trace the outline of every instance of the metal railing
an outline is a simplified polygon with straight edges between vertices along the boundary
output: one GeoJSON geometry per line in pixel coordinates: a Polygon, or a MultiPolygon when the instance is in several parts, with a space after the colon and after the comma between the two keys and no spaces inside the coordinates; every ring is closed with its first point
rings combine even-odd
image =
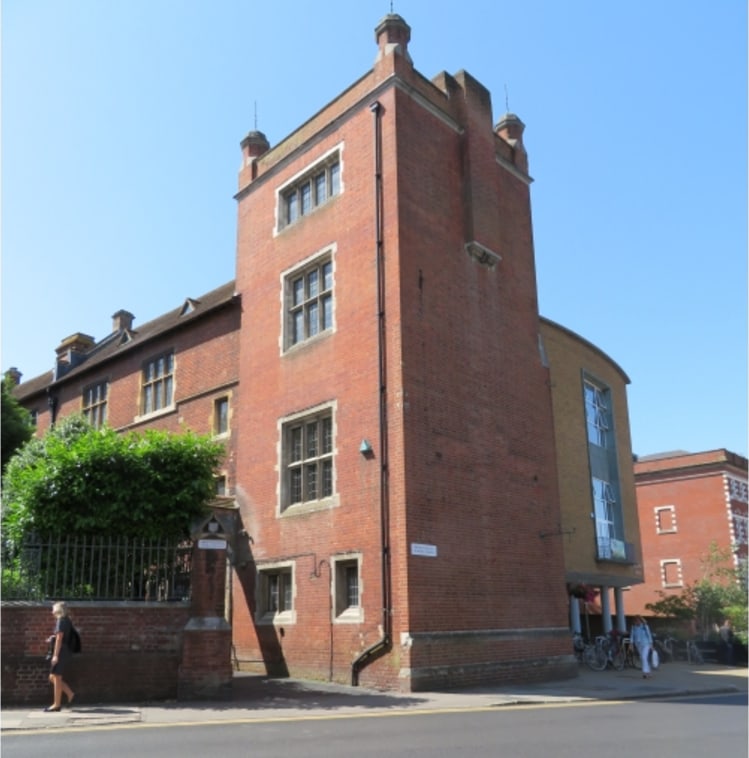
{"type": "Polygon", "coordinates": [[[2,545],[0,564],[2,571],[2,600],[86,600],[177,601],[190,599],[190,586],[192,543],[188,541],[179,544],[135,539],[99,537],[89,538],[62,537],[49,539],[28,539],[19,546],[2,545]]]}

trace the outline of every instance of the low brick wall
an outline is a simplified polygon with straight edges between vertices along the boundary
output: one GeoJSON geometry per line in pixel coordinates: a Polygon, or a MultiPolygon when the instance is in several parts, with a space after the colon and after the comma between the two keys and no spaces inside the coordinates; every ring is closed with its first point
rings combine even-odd
{"type": "MultiPolygon", "coordinates": [[[[74,623],[81,633],[83,652],[75,656],[65,677],[83,703],[136,702],[177,698],[184,631],[190,617],[190,605],[186,603],[154,603],[102,602],[72,603],[67,604],[74,623]]],[[[48,704],[51,700],[51,686],[48,680],[49,664],[45,659],[48,638],[53,631],[55,620],[51,612],[52,603],[2,602],[0,621],[2,675],[0,683],[2,705],[48,704]]]]}

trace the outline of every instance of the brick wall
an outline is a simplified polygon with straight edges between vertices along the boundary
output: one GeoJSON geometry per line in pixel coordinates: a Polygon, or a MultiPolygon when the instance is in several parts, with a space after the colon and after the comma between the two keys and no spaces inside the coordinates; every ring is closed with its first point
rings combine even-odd
{"type": "MultiPolygon", "coordinates": [[[[225,444],[226,454],[219,473],[226,477],[227,491],[233,491],[236,476],[235,459],[233,455],[235,412],[239,399],[237,376],[241,311],[238,303],[234,302],[209,312],[192,321],[189,326],[173,330],[125,350],[104,363],[63,379],[53,389],[58,401],[57,420],[82,411],[82,390],[91,383],[107,380],[108,384],[107,405],[107,423],[115,429],[140,431],[151,428],[180,433],[187,429],[199,434],[212,434],[215,430],[215,400],[225,397],[229,399],[229,432],[221,441],[225,444]],[[141,417],[142,370],[144,362],[170,349],[175,353],[173,407],[141,417]]],[[[24,400],[25,407],[38,411],[37,436],[49,429],[51,418],[44,390],[24,400]]]]}
{"type": "Polygon", "coordinates": [[[686,587],[703,578],[705,561],[713,541],[721,551],[733,547],[738,556],[745,555],[746,543],[735,545],[732,519],[734,513],[746,516],[747,508],[745,497],[742,502],[732,499],[726,485],[726,478],[730,477],[745,483],[747,478],[747,459],[721,449],[691,454],[675,454],[644,459],[635,463],[635,470],[644,562],[645,584],[632,588],[630,601],[634,613],[648,613],[644,605],[661,600],[659,592],[664,592],[667,596],[680,595],[686,587]],[[671,562],[664,577],[661,561],[678,561],[680,569],[671,562]],[[671,506],[659,525],[657,509],[671,506]],[[681,586],[666,586],[667,580],[680,579],[681,586]]]}
{"type": "MultiPolygon", "coordinates": [[[[82,703],[121,702],[176,698],[183,632],[189,617],[190,607],[182,604],[118,603],[69,603],[72,620],[81,633],[83,652],[75,656],[65,677],[82,703]]],[[[45,659],[48,637],[53,633],[55,620],[51,613],[51,605],[22,602],[3,602],[0,620],[2,649],[2,706],[51,703],[51,686],[48,680],[49,664],[45,659]]]]}
{"type": "MultiPolygon", "coordinates": [[[[106,362],[63,379],[53,388],[58,400],[57,419],[82,411],[82,389],[93,382],[108,380],[107,419],[112,428],[121,429],[142,425],[178,432],[186,426],[199,433],[212,432],[213,410],[211,395],[226,394],[225,388],[236,385],[240,319],[239,304],[231,304],[208,313],[192,321],[188,326],[172,330],[126,349],[106,362]],[[174,386],[175,409],[172,413],[152,414],[141,419],[141,394],[143,363],[168,350],[173,350],[175,355],[174,386]]],[[[43,391],[23,401],[25,406],[38,411],[37,434],[41,436],[50,426],[50,416],[46,395],[43,391]]]]}

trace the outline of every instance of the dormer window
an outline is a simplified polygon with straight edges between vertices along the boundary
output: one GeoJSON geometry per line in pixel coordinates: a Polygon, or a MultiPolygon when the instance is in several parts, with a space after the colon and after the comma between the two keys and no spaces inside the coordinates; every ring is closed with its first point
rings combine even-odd
{"type": "Polygon", "coordinates": [[[184,316],[194,312],[197,306],[197,301],[190,298],[187,298],[184,303],[180,312],[180,316],[184,316]]]}

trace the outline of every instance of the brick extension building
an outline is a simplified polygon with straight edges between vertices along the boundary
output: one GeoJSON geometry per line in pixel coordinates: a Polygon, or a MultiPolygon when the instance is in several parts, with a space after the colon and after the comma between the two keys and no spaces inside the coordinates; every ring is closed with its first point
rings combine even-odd
{"type": "Polygon", "coordinates": [[[239,667],[408,690],[491,679],[563,676],[574,671],[568,636],[579,606],[565,587],[582,581],[614,591],[620,625],[624,616],[620,587],[640,581],[637,515],[634,505],[625,375],[601,350],[538,315],[527,159],[521,120],[508,113],[493,127],[490,94],[466,72],[425,79],[413,66],[408,50],[410,27],[391,13],[375,29],[378,51],[374,68],[272,149],[262,132],[251,132],[242,142],[243,164],[239,175],[236,280],[137,329],[126,311],[116,314],[112,335],[98,343],[80,333],[62,342],[55,371],[16,387],[42,432],[58,416],[79,410],[122,429],[149,425],[222,434],[227,441],[226,490],[236,501],[240,523],[235,543],[231,617],[236,663],[239,667]]]}
{"type": "Polygon", "coordinates": [[[627,598],[628,608],[634,613],[648,614],[645,604],[659,601],[661,591],[667,595],[681,594],[685,588],[704,577],[705,561],[713,542],[721,550],[731,549],[735,568],[747,567],[747,459],[724,449],[698,453],[674,452],[641,457],[634,465],[643,554],[645,558],[645,583],[631,589],[627,598]]]}

